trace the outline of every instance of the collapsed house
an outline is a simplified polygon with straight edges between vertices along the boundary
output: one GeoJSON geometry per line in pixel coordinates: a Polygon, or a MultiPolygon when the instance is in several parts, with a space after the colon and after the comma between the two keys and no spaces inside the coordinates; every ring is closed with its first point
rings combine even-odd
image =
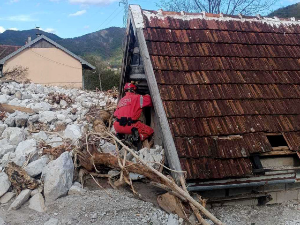
{"type": "Polygon", "coordinates": [[[75,87],[83,87],[83,69],[94,70],[95,67],[83,59],[63,47],[44,35],[39,35],[34,40],[28,39],[26,45],[21,47],[17,46],[5,46],[0,45],[0,78],[5,72],[9,73],[17,69],[21,72],[23,71],[26,78],[35,83],[47,85],[51,85],[75,87]]]}
{"type": "MultiPolygon", "coordinates": [[[[298,106],[300,102],[300,22],[290,19],[239,16],[231,16],[222,14],[173,12],[143,10],[137,5],[130,5],[120,88],[120,98],[124,93],[123,87],[126,82],[136,81],[141,94],[151,94],[154,106],[151,112],[145,111],[146,123],[151,125],[155,130],[154,143],[165,147],[169,168],[179,171],[185,171],[189,191],[200,191],[202,196],[209,197],[212,201],[255,198],[255,203],[277,203],[298,198],[299,158],[298,152],[300,145],[300,110],[298,106]]],[[[172,177],[178,178],[175,172],[172,177]]]]}

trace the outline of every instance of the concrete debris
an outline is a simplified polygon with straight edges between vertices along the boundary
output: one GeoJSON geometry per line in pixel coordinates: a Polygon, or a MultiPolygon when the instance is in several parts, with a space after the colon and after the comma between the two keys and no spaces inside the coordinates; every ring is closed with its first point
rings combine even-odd
{"type": "Polygon", "coordinates": [[[87,191],[83,189],[79,183],[75,184],[74,182],[74,185],[72,185],[68,192],[68,195],[82,195],[87,191]]]}
{"type": "Polygon", "coordinates": [[[4,172],[0,172],[0,197],[4,195],[7,192],[11,185],[11,182],[10,182],[8,177],[6,173],[4,172]]]}
{"type": "Polygon", "coordinates": [[[6,224],[4,220],[0,217],[0,225],[5,225],[6,224]]]}
{"type": "MultiPolygon", "coordinates": [[[[148,148],[144,148],[138,151],[138,156],[145,161],[148,162],[148,165],[151,166],[157,170],[160,170],[161,164],[163,164],[164,156],[164,151],[161,146],[156,145],[154,149],[152,148],[149,150],[148,148]]],[[[131,160],[136,163],[136,159],[131,160]]]]}
{"type": "Polygon", "coordinates": [[[73,125],[68,125],[64,132],[64,137],[67,138],[72,139],[70,140],[75,141],[81,137],[82,135],[80,127],[78,125],[72,124],[73,125]]]}
{"type": "Polygon", "coordinates": [[[13,192],[7,192],[7,193],[3,195],[0,199],[0,203],[2,204],[6,204],[7,203],[14,197],[15,197],[16,194],[13,192]]]}
{"type": "Polygon", "coordinates": [[[19,143],[17,147],[15,152],[16,156],[16,157],[13,161],[19,166],[23,166],[27,158],[27,157],[31,156],[30,157],[34,156],[37,152],[37,145],[36,140],[32,139],[30,139],[19,143]]]}
{"type": "Polygon", "coordinates": [[[32,197],[31,198],[29,201],[29,208],[34,210],[38,212],[44,212],[45,210],[45,204],[44,199],[41,193],[38,193],[36,194],[32,197]]]}
{"type": "Polygon", "coordinates": [[[15,127],[9,127],[5,129],[1,137],[7,140],[9,144],[17,146],[18,144],[24,140],[25,140],[25,133],[23,129],[15,127]]]}
{"type": "Polygon", "coordinates": [[[46,202],[49,202],[54,201],[58,198],[67,194],[68,190],[71,188],[73,179],[73,173],[74,167],[72,159],[69,153],[70,152],[64,152],[59,158],[55,160],[50,162],[43,170],[42,176],[44,180],[44,193],[46,202]]]}
{"type": "Polygon", "coordinates": [[[20,208],[30,197],[31,193],[31,190],[27,189],[26,189],[22,191],[13,202],[9,208],[8,210],[16,210],[20,208]]]}
{"type": "Polygon", "coordinates": [[[25,167],[25,171],[27,172],[29,176],[34,177],[42,173],[43,168],[46,166],[49,160],[48,156],[45,156],[41,157],[41,158],[37,160],[32,162],[25,167]]]}
{"type": "Polygon", "coordinates": [[[59,223],[58,219],[54,218],[52,218],[45,223],[43,224],[46,225],[58,225],[59,223]]]}

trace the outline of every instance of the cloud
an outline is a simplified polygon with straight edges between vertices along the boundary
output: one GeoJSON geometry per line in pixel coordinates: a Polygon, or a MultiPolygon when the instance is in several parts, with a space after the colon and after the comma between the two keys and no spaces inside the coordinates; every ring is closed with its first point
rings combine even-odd
{"type": "Polygon", "coordinates": [[[10,4],[15,3],[19,2],[19,0],[10,0],[9,3],[12,3],[10,4]]]}
{"type": "Polygon", "coordinates": [[[108,5],[114,2],[118,2],[120,0],[69,0],[70,3],[75,4],[93,5],[108,5]]]}
{"type": "Polygon", "coordinates": [[[56,33],[55,29],[51,28],[48,28],[44,29],[40,29],[46,32],[55,34],[56,33]]]}
{"type": "Polygon", "coordinates": [[[70,14],[68,15],[72,17],[76,16],[80,16],[86,13],[88,11],[84,10],[80,10],[82,11],[78,11],[72,14],[70,14]]]}
{"type": "Polygon", "coordinates": [[[90,27],[91,26],[88,25],[84,26],[84,29],[89,29],[90,27]]]}
{"type": "Polygon", "coordinates": [[[18,29],[16,28],[9,28],[8,30],[18,31],[18,29]]]}
{"type": "Polygon", "coordinates": [[[5,29],[4,27],[0,26],[0,33],[2,33],[6,30],[5,29]]]}
{"type": "Polygon", "coordinates": [[[17,15],[15,16],[3,17],[2,19],[0,16],[0,20],[12,21],[17,22],[26,22],[37,21],[30,16],[32,15],[17,15]]]}

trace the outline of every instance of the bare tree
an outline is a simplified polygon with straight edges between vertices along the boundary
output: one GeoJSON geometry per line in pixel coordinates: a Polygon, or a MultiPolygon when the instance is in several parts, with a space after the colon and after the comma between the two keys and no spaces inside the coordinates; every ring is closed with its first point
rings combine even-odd
{"type": "Polygon", "coordinates": [[[27,83],[31,81],[27,78],[28,74],[28,68],[25,68],[21,66],[18,66],[7,70],[3,72],[3,76],[1,77],[1,81],[12,81],[23,82],[27,83]]]}
{"type": "Polygon", "coordinates": [[[205,12],[218,14],[221,13],[233,15],[239,14],[248,15],[254,15],[264,13],[270,11],[270,7],[279,0],[160,0],[160,4],[157,5],[165,10],[174,11],[201,12],[205,11],[205,12]]]}

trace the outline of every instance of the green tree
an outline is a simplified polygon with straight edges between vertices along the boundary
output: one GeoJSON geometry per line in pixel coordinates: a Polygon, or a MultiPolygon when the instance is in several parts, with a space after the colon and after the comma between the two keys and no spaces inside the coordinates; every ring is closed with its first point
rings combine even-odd
{"type": "Polygon", "coordinates": [[[108,63],[104,61],[98,56],[92,55],[88,55],[90,56],[85,56],[84,59],[96,67],[96,70],[93,71],[85,70],[83,74],[84,86],[85,89],[90,90],[95,90],[97,87],[100,91],[102,87],[103,91],[111,89],[114,87],[118,87],[119,86],[120,78],[120,73],[112,70],[108,68],[108,63]]]}

